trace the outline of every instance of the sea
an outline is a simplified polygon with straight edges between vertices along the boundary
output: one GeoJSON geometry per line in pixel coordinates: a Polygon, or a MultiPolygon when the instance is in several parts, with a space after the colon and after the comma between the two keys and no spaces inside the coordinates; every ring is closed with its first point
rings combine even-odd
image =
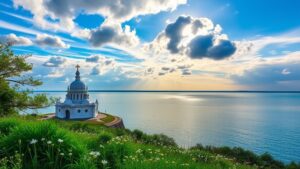
{"type": "MultiPolygon", "coordinates": [[[[252,151],[259,154],[266,152],[270,153],[277,159],[287,163],[293,161],[300,162],[300,93],[294,92],[285,93],[281,92],[150,92],[131,92],[117,91],[113,92],[101,91],[89,92],[91,101],[99,100],[99,111],[119,116],[123,119],[126,128],[131,129],[139,129],[149,134],[162,133],[175,139],[176,143],[182,147],[188,148],[197,144],[219,146],[241,147],[252,151]]],[[[50,96],[58,97],[64,100],[66,92],[45,92],[50,96]]],[[[55,111],[54,106],[42,109],[38,109],[38,113],[50,113],[55,111]]]]}

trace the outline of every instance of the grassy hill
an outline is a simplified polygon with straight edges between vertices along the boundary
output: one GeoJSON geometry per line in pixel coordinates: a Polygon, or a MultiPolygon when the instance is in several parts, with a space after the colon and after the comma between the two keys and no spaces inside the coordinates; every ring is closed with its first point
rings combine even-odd
{"type": "Polygon", "coordinates": [[[259,156],[249,151],[244,150],[240,148],[216,147],[205,147],[198,145],[189,149],[183,149],[177,146],[173,139],[163,135],[147,135],[138,130],[132,131],[125,129],[117,129],[109,128],[96,124],[85,122],[51,120],[43,121],[39,120],[35,117],[29,116],[20,117],[6,117],[0,120],[0,169],[12,168],[13,169],[26,168],[41,169],[59,169],[63,168],[78,169],[183,169],[228,169],[277,168],[299,168],[300,165],[293,163],[285,165],[280,162],[273,159],[270,155],[266,154],[259,156]]]}

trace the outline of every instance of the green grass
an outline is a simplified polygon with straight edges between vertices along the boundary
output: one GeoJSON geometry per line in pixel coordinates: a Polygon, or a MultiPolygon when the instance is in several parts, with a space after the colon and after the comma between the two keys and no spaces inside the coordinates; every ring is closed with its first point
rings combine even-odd
{"type": "MultiPolygon", "coordinates": [[[[190,149],[184,149],[177,146],[173,139],[161,134],[155,135],[148,135],[138,130],[132,131],[125,129],[114,129],[91,123],[86,122],[66,121],[55,120],[41,121],[31,117],[10,117],[0,119],[0,169],[20,169],[18,168],[31,169],[57,169],[61,168],[72,169],[203,169],[241,169],[270,168],[271,165],[258,166],[254,163],[249,164],[247,160],[239,159],[235,158],[234,154],[230,154],[228,149],[221,151],[214,150],[198,146],[190,149]]],[[[298,165],[294,164],[295,165],[283,166],[284,168],[297,169],[298,165]]],[[[261,159],[263,162],[269,161],[261,159]]]]}
{"type": "Polygon", "coordinates": [[[115,118],[114,116],[108,114],[104,114],[107,116],[105,118],[101,119],[104,123],[108,123],[113,121],[115,118]]]}

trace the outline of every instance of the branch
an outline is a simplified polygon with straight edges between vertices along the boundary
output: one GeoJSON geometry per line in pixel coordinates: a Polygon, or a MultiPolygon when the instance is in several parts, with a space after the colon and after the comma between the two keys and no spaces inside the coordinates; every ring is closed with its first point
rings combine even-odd
{"type": "Polygon", "coordinates": [[[24,81],[20,80],[6,79],[5,78],[6,81],[11,82],[17,83],[22,85],[26,85],[26,83],[24,81]]]}
{"type": "Polygon", "coordinates": [[[5,81],[10,82],[16,83],[22,85],[37,86],[41,85],[43,83],[39,80],[35,80],[31,77],[30,77],[26,79],[17,80],[11,79],[5,79],[5,81]]]}

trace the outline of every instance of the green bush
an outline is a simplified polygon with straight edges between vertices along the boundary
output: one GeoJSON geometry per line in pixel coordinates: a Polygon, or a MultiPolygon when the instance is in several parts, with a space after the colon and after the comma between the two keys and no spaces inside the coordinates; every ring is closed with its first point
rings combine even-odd
{"type": "Polygon", "coordinates": [[[142,131],[135,129],[132,133],[133,137],[138,140],[141,140],[144,134],[142,131]]]}
{"type": "Polygon", "coordinates": [[[150,144],[164,146],[177,146],[177,145],[174,139],[167,136],[163,134],[159,134],[149,135],[143,133],[143,132],[139,130],[135,130],[131,133],[133,137],[134,138],[138,141],[140,141],[147,144],[150,144]]]}
{"type": "Polygon", "coordinates": [[[113,137],[114,136],[110,133],[106,132],[101,132],[98,137],[98,142],[101,144],[105,144],[110,141],[113,137]]]}

